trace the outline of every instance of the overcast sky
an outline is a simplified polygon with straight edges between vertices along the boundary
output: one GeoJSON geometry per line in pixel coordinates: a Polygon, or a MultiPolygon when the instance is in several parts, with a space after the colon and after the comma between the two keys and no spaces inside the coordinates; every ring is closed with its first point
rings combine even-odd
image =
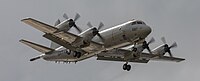
{"type": "Polygon", "coordinates": [[[199,25],[200,21],[200,10],[199,0],[31,0],[0,0],[0,22],[1,20],[0,29],[0,38],[1,36],[0,45],[0,81],[192,81],[199,81],[200,69],[200,56],[199,51],[200,33],[200,29],[199,25]],[[164,35],[166,38],[168,43],[171,44],[175,41],[178,43],[178,48],[172,49],[173,56],[182,57],[186,59],[185,61],[179,63],[165,62],[159,62],[151,61],[147,64],[143,64],[129,63],[132,65],[132,69],[130,72],[124,71],[122,69],[123,62],[117,62],[97,61],[96,58],[91,58],[83,61],[76,64],[57,64],[53,62],[48,62],[41,59],[30,63],[29,59],[40,54],[40,53],[18,42],[22,38],[30,40],[49,47],[50,42],[46,39],[42,37],[43,33],[21,22],[20,20],[27,17],[32,17],[40,20],[49,24],[53,25],[58,18],[64,20],[62,17],[63,13],[67,13],[69,17],[75,18],[75,13],[79,13],[82,17],[77,21],[77,25],[81,27],[83,30],[87,29],[86,23],[90,20],[93,25],[98,25],[101,20],[105,25],[105,29],[132,19],[139,19],[144,21],[148,25],[153,29],[152,33],[148,36],[147,40],[153,37],[156,39],[156,42],[151,45],[151,50],[162,43],[160,39],[164,35]]]}

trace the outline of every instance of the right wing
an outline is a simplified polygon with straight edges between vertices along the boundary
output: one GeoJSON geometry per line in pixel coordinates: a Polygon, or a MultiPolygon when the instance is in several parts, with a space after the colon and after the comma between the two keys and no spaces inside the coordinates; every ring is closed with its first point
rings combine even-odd
{"type": "MultiPolygon", "coordinates": [[[[64,31],[57,32],[55,31],[58,31],[58,28],[52,26],[39,21],[31,18],[27,18],[22,20],[21,21],[41,31],[45,33],[45,35],[42,35],[45,37],[53,41],[54,42],[59,44],[71,50],[77,49],[76,48],[70,45],[72,43],[78,40],[82,39],[82,37],[76,35],[68,32],[62,32],[64,31]]],[[[84,51],[89,53],[97,51],[98,49],[103,47],[103,45],[92,41],[91,42],[90,46],[83,48],[81,49],[84,50],[84,51]]]]}
{"type": "Polygon", "coordinates": [[[41,31],[47,34],[51,34],[54,35],[59,38],[66,39],[64,40],[70,43],[74,42],[77,38],[82,38],[78,36],[68,32],[62,32],[54,33],[56,32],[60,29],[57,28],[47,24],[31,18],[27,18],[22,20],[21,21],[41,31]]]}
{"type": "MultiPolygon", "coordinates": [[[[41,31],[45,33],[43,36],[48,39],[49,39],[54,42],[60,45],[65,47],[66,48],[71,50],[74,51],[77,49],[77,47],[72,46],[71,44],[78,40],[82,39],[82,37],[76,35],[68,32],[62,32],[64,31],[57,32],[58,30],[58,28],[52,26],[39,21],[31,18],[26,18],[28,19],[24,19],[21,21],[41,31]]],[[[82,48],[78,48],[81,52],[83,52],[84,55],[79,58],[74,60],[74,61],[78,61],[83,60],[96,55],[96,54],[100,52],[104,49],[102,44],[97,43],[93,41],[91,41],[90,45],[86,47],[82,48]]]]}
{"type": "Polygon", "coordinates": [[[21,21],[41,31],[45,33],[53,33],[57,31],[58,29],[50,25],[44,23],[31,18],[27,18],[22,20],[21,21]]]}

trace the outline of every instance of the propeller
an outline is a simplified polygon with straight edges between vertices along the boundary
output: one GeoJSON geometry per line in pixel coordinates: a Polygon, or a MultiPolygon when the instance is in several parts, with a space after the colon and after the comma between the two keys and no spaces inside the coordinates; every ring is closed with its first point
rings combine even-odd
{"type": "Polygon", "coordinates": [[[155,38],[154,40],[153,36],[149,42],[144,41],[143,44],[143,49],[147,49],[148,50],[150,54],[152,54],[151,49],[150,51],[149,44],[150,44],[154,42],[155,42],[155,38]]]}
{"type": "Polygon", "coordinates": [[[80,16],[77,12],[74,19],[69,18],[65,12],[63,15],[64,18],[68,20],[70,28],[71,27],[75,27],[80,34],[82,31],[76,24],[75,22],[80,18],[80,16]]]}
{"type": "Polygon", "coordinates": [[[105,41],[103,37],[100,35],[99,30],[103,28],[104,25],[101,21],[97,29],[96,27],[95,27],[89,22],[87,23],[88,27],[92,28],[93,27],[95,28],[93,30],[93,34],[98,36],[102,41],[103,43],[105,41]]]}
{"type": "Polygon", "coordinates": [[[173,56],[170,49],[173,48],[177,47],[177,43],[175,41],[170,47],[166,42],[166,41],[164,37],[161,38],[161,39],[164,44],[165,44],[164,47],[164,51],[169,53],[170,57],[174,57],[173,56]]]}
{"type": "Polygon", "coordinates": [[[56,26],[62,22],[58,19],[55,23],[54,26],[56,26]]]}

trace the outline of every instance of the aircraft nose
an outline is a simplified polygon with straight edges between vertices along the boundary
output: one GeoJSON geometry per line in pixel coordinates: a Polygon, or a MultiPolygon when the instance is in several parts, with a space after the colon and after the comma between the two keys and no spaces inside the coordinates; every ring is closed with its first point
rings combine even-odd
{"type": "Polygon", "coordinates": [[[142,38],[146,38],[151,32],[152,31],[150,27],[149,26],[145,26],[144,28],[143,26],[143,32],[141,36],[142,38]]]}
{"type": "Polygon", "coordinates": [[[146,28],[145,26],[145,32],[148,34],[150,34],[152,30],[148,25],[146,28]]]}

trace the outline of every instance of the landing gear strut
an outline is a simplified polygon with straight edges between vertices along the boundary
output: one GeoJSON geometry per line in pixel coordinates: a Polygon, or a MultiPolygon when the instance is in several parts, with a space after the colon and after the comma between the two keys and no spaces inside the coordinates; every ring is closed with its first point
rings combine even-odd
{"type": "Polygon", "coordinates": [[[123,65],[123,70],[125,70],[130,71],[131,69],[131,65],[128,64],[128,62],[123,65]]]}
{"type": "Polygon", "coordinates": [[[75,51],[73,55],[75,57],[80,58],[81,56],[81,52],[79,52],[75,51]]]}

